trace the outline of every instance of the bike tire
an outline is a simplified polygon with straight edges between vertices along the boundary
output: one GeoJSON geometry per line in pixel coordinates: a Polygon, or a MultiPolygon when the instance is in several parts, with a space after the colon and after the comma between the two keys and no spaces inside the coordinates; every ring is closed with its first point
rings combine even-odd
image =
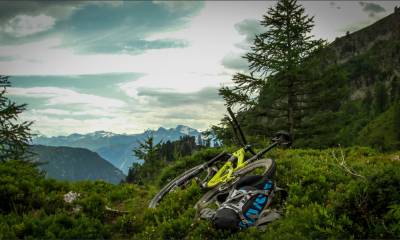
{"type": "MultiPolygon", "coordinates": [[[[265,168],[263,175],[269,177],[267,178],[272,178],[274,175],[276,171],[276,164],[274,160],[272,159],[263,159],[255,161],[249,164],[245,167],[237,171],[236,170],[235,176],[236,175],[238,179],[248,173],[256,169],[256,168],[263,167],[265,168]]],[[[217,199],[215,199],[219,196],[217,195],[229,193],[230,189],[237,181],[233,181],[229,187],[222,191],[220,189],[221,184],[208,191],[208,192],[204,194],[200,200],[195,204],[194,208],[200,210],[204,208],[212,203],[217,201],[217,199]]]]}
{"type": "Polygon", "coordinates": [[[155,208],[160,201],[161,201],[163,197],[173,189],[176,184],[181,182],[185,183],[190,180],[198,174],[198,170],[203,167],[203,164],[200,164],[186,171],[171,181],[160,190],[153,198],[150,202],[148,206],[148,208],[155,208]]]}

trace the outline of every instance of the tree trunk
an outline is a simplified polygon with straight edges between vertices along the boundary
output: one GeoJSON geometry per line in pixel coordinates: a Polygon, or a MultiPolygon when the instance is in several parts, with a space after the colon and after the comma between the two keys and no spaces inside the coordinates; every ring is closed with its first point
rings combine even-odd
{"type": "Polygon", "coordinates": [[[293,90],[293,83],[292,79],[289,79],[288,92],[288,130],[292,138],[292,141],[294,138],[294,110],[295,96],[293,90]]]}

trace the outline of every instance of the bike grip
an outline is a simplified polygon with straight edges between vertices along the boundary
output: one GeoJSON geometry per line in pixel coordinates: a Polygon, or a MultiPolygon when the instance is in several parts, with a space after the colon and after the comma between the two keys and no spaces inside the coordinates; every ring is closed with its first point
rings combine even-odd
{"type": "Polygon", "coordinates": [[[233,118],[234,120],[235,117],[231,108],[232,107],[227,107],[228,112],[232,119],[233,118]]]}
{"type": "Polygon", "coordinates": [[[232,119],[234,131],[235,131],[235,134],[237,134],[236,131],[237,129],[239,136],[235,136],[238,138],[240,144],[244,146],[247,145],[247,141],[243,133],[243,132],[240,127],[239,123],[238,123],[236,118],[230,107],[227,107],[227,109],[232,119]],[[236,128],[236,130],[234,129],[236,128]]]}
{"type": "Polygon", "coordinates": [[[289,132],[281,130],[282,131],[278,131],[275,135],[275,139],[276,138],[280,145],[286,146],[290,146],[292,143],[292,137],[289,132]]]}

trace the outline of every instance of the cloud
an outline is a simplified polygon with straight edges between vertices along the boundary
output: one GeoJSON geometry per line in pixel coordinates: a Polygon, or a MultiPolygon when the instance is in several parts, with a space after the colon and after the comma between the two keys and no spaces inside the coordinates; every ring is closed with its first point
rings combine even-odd
{"type": "MultiPolygon", "coordinates": [[[[89,44],[84,47],[78,48],[77,52],[81,54],[94,54],[92,53],[101,54],[132,54],[134,55],[143,53],[147,50],[154,49],[181,48],[187,47],[190,44],[186,41],[178,39],[166,39],[152,40],[152,41],[140,39],[134,40],[122,40],[115,43],[111,43],[107,41],[102,41],[95,44],[89,44]]],[[[59,46],[62,47],[66,47],[70,46],[73,47],[76,43],[69,43],[59,46]]]]}
{"type": "Polygon", "coordinates": [[[0,62],[4,62],[13,61],[17,59],[16,57],[12,56],[0,56],[0,62]]]}
{"type": "Polygon", "coordinates": [[[11,19],[5,24],[2,27],[3,32],[12,35],[16,37],[22,37],[49,30],[49,29],[53,27],[55,22],[54,18],[42,14],[37,16],[19,15],[16,16],[11,19]]]}
{"type": "MultiPolygon", "coordinates": [[[[141,113],[137,113],[136,110],[132,111],[134,118],[133,122],[140,126],[147,126],[147,128],[158,128],[159,126],[170,127],[174,127],[179,124],[183,124],[200,129],[205,129],[209,127],[211,123],[215,123],[221,118],[221,114],[225,109],[223,100],[218,94],[218,87],[203,87],[198,90],[181,92],[175,89],[167,88],[147,87],[135,85],[131,85],[128,89],[121,86],[136,102],[141,113]]],[[[215,79],[215,75],[210,77],[215,79]]]]}
{"type": "Polygon", "coordinates": [[[184,8],[179,8],[171,14],[170,9],[161,4],[156,4],[149,2],[124,2],[121,6],[113,7],[104,6],[100,7],[92,5],[84,8],[76,12],[66,21],[60,22],[59,27],[62,31],[63,35],[63,43],[60,47],[73,47],[79,53],[117,53],[139,54],[151,49],[174,48],[181,48],[189,45],[184,40],[176,39],[156,39],[148,40],[147,38],[156,33],[172,31],[186,26],[189,22],[190,18],[196,14],[202,8],[202,4],[198,2],[191,2],[184,8]]]}
{"type": "Polygon", "coordinates": [[[16,16],[20,15],[37,16],[42,14],[48,16],[55,18],[63,18],[67,17],[74,11],[84,6],[84,5],[93,4],[93,2],[81,1],[27,1],[22,3],[17,1],[0,1],[0,18],[1,24],[8,21],[16,16]]]}
{"type": "Polygon", "coordinates": [[[36,75],[14,76],[10,77],[10,81],[13,87],[22,87],[26,88],[35,87],[50,87],[65,88],[83,92],[89,94],[105,96],[113,98],[120,98],[121,94],[120,89],[116,86],[119,84],[129,82],[133,82],[144,75],[140,73],[126,72],[120,73],[87,74],[79,75],[36,75]]]}
{"type": "Polygon", "coordinates": [[[243,54],[233,53],[231,52],[224,56],[224,57],[221,62],[224,67],[235,70],[247,70],[249,65],[246,59],[243,58],[244,52],[243,54]]]}
{"type": "Polygon", "coordinates": [[[234,25],[235,28],[240,35],[244,35],[245,37],[245,41],[240,43],[236,44],[236,46],[242,49],[247,50],[249,49],[249,45],[253,43],[255,36],[261,33],[265,32],[265,28],[261,25],[259,20],[253,19],[246,19],[234,25]]]}
{"type": "MultiPolygon", "coordinates": [[[[64,135],[68,135],[72,133],[87,133],[101,130],[110,131],[118,133],[127,133],[127,127],[136,127],[134,122],[130,118],[116,117],[99,117],[91,118],[79,119],[74,116],[51,116],[44,114],[39,114],[36,112],[29,111],[22,113],[23,119],[27,121],[34,121],[33,126],[34,128],[39,130],[39,132],[48,136],[64,135]]],[[[137,131],[143,130],[138,128],[137,131]]]]}
{"type": "Polygon", "coordinates": [[[73,90],[54,87],[41,87],[23,88],[19,88],[11,87],[8,91],[9,95],[14,96],[34,98],[43,98],[47,100],[46,106],[52,106],[69,105],[80,106],[88,108],[102,109],[115,108],[121,108],[126,106],[125,102],[117,99],[103,97],[94,95],[79,93],[73,90]]]}
{"type": "Polygon", "coordinates": [[[58,48],[72,48],[76,53],[89,54],[139,54],[151,49],[176,48],[186,47],[188,43],[181,39],[156,39],[148,40],[147,38],[155,33],[172,31],[186,26],[192,16],[197,15],[204,3],[196,2],[190,2],[181,6],[168,3],[153,3],[148,1],[140,2],[98,2],[93,1],[64,3],[60,5],[56,5],[49,2],[28,2],[28,7],[8,2],[0,3],[3,14],[7,10],[6,14],[0,17],[3,21],[0,25],[0,43],[4,45],[12,45],[35,41],[56,36],[63,40],[58,48]]]}
{"type": "Polygon", "coordinates": [[[162,89],[149,89],[143,88],[139,89],[137,95],[140,97],[145,97],[150,100],[151,105],[156,105],[162,107],[174,107],[184,105],[206,105],[211,102],[217,101],[221,101],[222,99],[218,94],[218,90],[212,87],[208,87],[195,92],[181,93],[174,91],[162,89]]]}
{"type": "Polygon", "coordinates": [[[167,1],[164,0],[160,1],[153,1],[151,2],[157,5],[160,5],[164,7],[173,13],[179,11],[190,11],[193,6],[193,4],[189,1],[167,1]]]}
{"type": "Polygon", "coordinates": [[[375,3],[367,2],[359,2],[359,3],[363,8],[362,10],[365,12],[369,13],[369,17],[374,17],[375,15],[386,11],[381,5],[375,3]]]}
{"type": "MultiPolygon", "coordinates": [[[[39,108],[30,109],[22,114],[23,119],[29,121],[34,121],[33,128],[38,130],[42,133],[50,136],[64,134],[69,134],[74,132],[85,133],[101,130],[110,131],[118,133],[131,133],[140,132],[147,128],[170,127],[174,127],[179,124],[185,124],[200,129],[205,129],[209,127],[211,123],[217,122],[220,118],[225,109],[223,100],[217,95],[217,89],[212,87],[189,93],[180,93],[171,91],[150,89],[141,89],[138,95],[152,99],[147,104],[141,105],[141,109],[136,110],[129,106],[118,108],[118,105],[99,108],[85,100],[81,97],[73,102],[82,102],[74,105],[78,105],[79,109],[74,109],[69,101],[65,107],[64,103],[56,100],[57,104],[53,105],[40,104],[39,108]]],[[[59,95],[66,97],[66,93],[63,94],[61,90],[48,92],[50,90],[31,90],[23,92],[24,96],[29,92],[28,96],[34,100],[40,92],[40,96],[46,99],[55,97],[53,93],[58,92],[59,95]]],[[[100,104],[104,104],[103,99],[95,99],[100,104]]],[[[71,97],[75,94],[68,93],[71,97]]],[[[20,90],[18,94],[22,94],[20,90]]]]}
{"type": "Polygon", "coordinates": [[[23,41],[31,42],[25,46],[6,46],[0,49],[1,55],[18,54],[20,64],[1,64],[0,68],[5,69],[12,75],[18,74],[23,75],[62,75],[74,74],[74,77],[58,76],[47,76],[41,79],[31,76],[27,76],[20,83],[21,77],[12,85],[19,88],[52,87],[72,90],[78,93],[120,100],[126,103],[124,107],[118,108],[118,112],[112,112],[113,108],[103,108],[94,113],[87,104],[61,104],[47,105],[50,98],[25,97],[19,96],[19,103],[28,102],[30,118],[37,120],[33,127],[44,133],[58,134],[102,130],[124,133],[141,132],[145,128],[171,127],[182,124],[205,130],[211,124],[216,124],[225,112],[224,101],[217,95],[217,90],[221,83],[230,82],[231,76],[227,75],[228,69],[221,66],[221,61],[227,53],[237,51],[235,43],[245,40],[247,35],[240,34],[234,25],[245,19],[255,18],[261,15],[271,2],[198,2],[185,2],[186,7],[181,7],[181,2],[162,1],[159,5],[146,2],[126,1],[117,6],[104,6],[93,4],[79,5],[67,15],[60,17],[54,14],[21,14],[30,16],[45,15],[55,18],[55,24],[51,29],[22,37],[23,41]],[[130,81],[127,76],[122,82],[118,76],[111,76],[103,79],[99,76],[91,78],[80,74],[101,72],[138,72],[146,74],[140,77],[132,76],[130,81]],[[177,48],[157,49],[157,44],[173,43],[178,42],[177,48]],[[126,54],[121,50],[125,43],[133,45],[131,55],[126,54]],[[110,54],[82,56],[74,53],[97,53],[101,50],[110,54]],[[132,55],[142,51],[140,47],[149,43],[154,44],[145,49],[146,54],[132,55]],[[41,60],[43,64],[26,62],[28,58],[41,60]],[[115,85],[122,86],[130,88],[116,88],[115,85]],[[184,45],[182,40],[187,40],[188,45],[184,45]],[[157,9],[155,13],[147,9],[157,9]]]}
{"type": "Polygon", "coordinates": [[[46,108],[42,109],[32,109],[29,111],[33,114],[42,115],[72,117],[83,117],[86,119],[92,117],[117,117],[122,112],[124,112],[119,109],[114,110],[113,108],[109,109],[90,109],[77,111],[71,110],[66,110],[66,108],[61,109],[55,108],[46,108]]]}
{"type": "Polygon", "coordinates": [[[329,6],[337,9],[339,10],[342,8],[338,5],[336,5],[336,2],[331,1],[330,3],[329,1],[329,6]]]}
{"type": "MultiPolygon", "coordinates": [[[[206,104],[188,105],[184,105],[173,107],[167,109],[159,108],[155,111],[148,113],[148,117],[143,119],[146,123],[154,128],[161,126],[168,127],[175,127],[176,125],[183,124],[199,129],[204,129],[209,128],[211,124],[219,122],[223,114],[226,110],[223,101],[216,101],[214,102],[210,102],[206,104]]],[[[142,123],[141,119],[137,119],[137,122],[142,123]]]]}
{"type": "Polygon", "coordinates": [[[350,24],[338,30],[342,33],[347,33],[347,32],[351,33],[357,31],[366,27],[372,24],[378,20],[376,19],[380,19],[376,16],[373,16],[372,18],[370,15],[370,17],[364,20],[356,22],[352,24],[350,24]]]}
{"type": "Polygon", "coordinates": [[[225,109],[223,99],[218,94],[218,89],[215,87],[206,87],[196,91],[183,93],[171,90],[163,89],[147,89],[139,88],[137,94],[140,99],[145,99],[142,104],[142,107],[146,109],[146,113],[141,115],[143,118],[136,116],[134,121],[140,125],[147,125],[155,128],[160,126],[169,127],[174,127],[179,124],[183,124],[200,129],[205,129],[209,127],[211,123],[217,122],[220,118],[225,109]]]}
{"type": "Polygon", "coordinates": [[[95,2],[75,1],[27,1],[22,3],[18,1],[0,1],[0,43],[5,44],[18,44],[32,41],[41,38],[46,37],[57,21],[68,18],[74,12],[86,5],[91,4],[95,4],[95,2]]]}
{"type": "Polygon", "coordinates": [[[139,93],[144,91],[150,93],[150,91],[165,92],[171,92],[179,94],[182,93],[192,93],[200,91],[205,88],[210,87],[219,87],[220,83],[229,80],[229,76],[225,74],[219,74],[222,72],[215,73],[211,72],[188,72],[188,68],[181,67],[181,65],[177,65],[173,62],[174,71],[171,72],[158,69],[153,73],[145,75],[134,81],[118,84],[120,90],[130,97],[140,101],[145,99],[147,94],[143,94],[139,97],[139,93]],[[179,72],[179,70],[184,70],[186,71],[179,72]]]}

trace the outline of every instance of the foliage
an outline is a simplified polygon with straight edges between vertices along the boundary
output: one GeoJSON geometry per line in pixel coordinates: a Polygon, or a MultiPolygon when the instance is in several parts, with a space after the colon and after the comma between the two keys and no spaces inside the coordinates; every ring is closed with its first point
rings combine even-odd
{"type": "Polygon", "coordinates": [[[181,136],[179,140],[171,142],[169,140],[165,142],[154,145],[152,136],[147,136],[149,137],[143,141],[145,142],[140,142],[138,148],[134,149],[134,154],[140,159],[144,160],[144,164],[134,163],[130,169],[127,176],[126,181],[132,183],[143,184],[147,182],[151,181],[159,174],[159,170],[170,162],[181,157],[187,156],[192,154],[196,150],[200,148],[200,146],[196,145],[195,138],[187,135],[188,136],[181,136]]]}
{"type": "MultiPolygon", "coordinates": [[[[216,230],[208,221],[197,219],[193,206],[203,193],[194,181],[187,189],[179,189],[167,195],[156,209],[147,209],[146,205],[159,188],[153,185],[140,186],[133,184],[112,185],[101,181],[69,183],[47,179],[37,170],[33,164],[20,161],[11,161],[0,163],[1,196],[0,229],[0,238],[12,239],[29,238],[77,238],[82,239],[105,238],[128,239],[261,239],[365,239],[372,238],[387,239],[396,238],[400,233],[400,188],[398,184],[400,180],[400,153],[383,154],[369,148],[336,148],[323,150],[273,150],[269,156],[276,159],[278,165],[276,179],[278,185],[287,189],[290,194],[284,208],[284,216],[262,229],[253,228],[237,232],[228,232],[216,230]],[[81,193],[74,203],[63,202],[63,195],[70,191],[81,193]],[[128,213],[117,213],[109,211],[106,207],[128,211],[128,213]]],[[[203,149],[190,156],[178,159],[162,170],[162,175],[158,179],[160,187],[170,178],[216,154],[221,149],[203,149]]]]}
{"type": "Polygon", "coordinates": [[[154,137],[151,135],[150,135],[142,142],[139,141],[139,146],[133,150],[134,155],[140,159],[144,160],[146,162],[151,162],[155,160],[157,155],[157,152],[160,147],[160,143],[154,144],[154,137]]]}
{"type": "Polygon", "coordinates": [[[20,161],[12,160],[5,162],[1,165],[0,172],[1,177],[0,180],[0,209],[2,213],[8,213],[12,212],[19,213],[23,213],[27,209],[38,208],[43,201],[45,196],[43,194],[38,188],[37,183],[43,179],[43,174],[34,169],[34,165],[30,163],[24,163],[20,161]]]}
{"type": "Polygon", "coordinates": [[[375,97],[374,108],[376,114],[379,114],[383,112],[387,109],[388,103],[389,101],[387,91],[385,85],[381,82],[377,82],[375,85],[374,93],[375,97]]]}
{"type": "Polygon", "coordinates": [[[7,76],[0,75],[0,88],[4,88],[0,92],[0,161],[4,161],[12,159],[21,159],[25,157],[28,153],[27,149],[31,138],[30,131],[30,126],[33,122],[22,121],[24,122],[18,122],[19,114],[23,112],[26,108],[26,104],[18,105],[15,103],[10,101],[5,95],[6,91],[6,87],[10,86],[7,76]]]}
{"type": "Polygon", "coordinates": [[[305,9],[294,0],[279,0],[274,7],[269,8],[266,15],[264,15],[261,24],[265,28],[265,32],[256,36],[250,52],[243,57],[249,62],[250,74],[238,73],[233,76],[234,87],[224,87],[220,89],[220,94],[225,100],[228,106],[238,104],[246,108],[251,107],[263,100],[263,107],[268,110],[263,112],[268,116],[280,122],[284,125],[284,129],[289,131],[292,136],[301,116],[302,110],[308,107],[307,102],[308,96],[312,94],[310,88],[305,88],[310,80],[300,76],[303,62],[308,58],[317,50],[321,48],[323,42],[320,40],[314,40],[311,31],[314,25],[313,18],[305,14],[305,9]],[[269,94],[265,94],[267,88],[269,94]],[[267,99],[260,99],[267,96],[267,99]]]}
{"type": "Polygon", "coordinates": [[[400,77],[397,76],[392,79],[390,89],[390,99],[391,103],[393,103],[400,99],[400,77]]]}
{"type": "MultiPolygon", "coordinates": [[[[0,113],[2,128],[0,133],[2,144],[1,153],[7,161],[0,161],[0,239],[44,238],[59,239],[100,239],[104,238],[131,239],[394,239],[400,236],[400,146],[400,121],[399,80],[390,73],[396,62],[378,56],[394,56],[398,51],[400,43],[381,39],[365,52],[355,55],[342,64],[337,62],[329,48],[318,48],[317,52],[308,34],[312,27],[312,19],[304,14],[304,9],[293,0],[282,0],[264,16],[262,24],[269,27],[266,33],[257,36],[252,50],[246,57],[250,64],[250,74],[238,73],[233,79],[236,84],[233,88],[222,88],[220,92],[229,105],[238,104],[246,107],[239,113],[238,118],[251,142],[266,143],[268,138],[276,129],[296,127],[296,147],[315,147],[311,149],[274,150],[268,155],[277,161],[277,172],[275,179],[279,186],[288,190],[289,196],[283,207],[283,217],[267,225],[262,229],[252,228],[237,232],[228,232],[215,229],[210,222],[198,219],[193,205],[204,192],[194,181],[184,189],[177,189],[165,197],[156,209],[148,209],[147,204],[162,186],[186,170],[211,158],[223,149],[217,148],[197,149],[192,138],[183,138],[179,141],[155,144],[150,136],[134,152],[145,164],[131,167],[126,183],[114,185],[99,181],[86,181],[70,183],[46,179],[33,163],[10,159],[21,157],[28,139],[29,123],[15,124],[18,114],[25,109],[25,105],[17,106],[4,97],[5,89],[0,94],[0,113]],[[22,131],[16,143],[10,143],[3,133],[10,132],[10,128],[22,131]],[[64,195],[71,191],[79,193],[78,199],[71,203],[64,202],[64,195]],[[282,43],[288,30],[297,47],[290,48],[282,43]],[[338,144],[349,146],[357,144],[375,147],[327,148],[338,144]],[[284,12],[293,14],[295,21],[283,22],[291,15],[284,12]],[[15,152],[6,156],[7,150],[15,148],[15,152]],[[382,153],[374,149],[391,152],[382,153]],[[292,119],[288,116],[292,110],[292,119]]],[[[211,128],[225,144],[224,149],[231,153],[234,149],[228,145],[234,142],[231,132],[227,128],[227,122],[223,120],[221,125],[211,128]]],[[[348,44],[345,50],[356,51],[354,45],[348,44]]],[[[1,77],[3,87],[8,84],[7,77],[1,77]]]]}
{"type": "Polygon", "coordinates": [[[334,58],[334,54],[330,49],[326,48],[317,52],[304,63],[302,70],[299,74],[301,78],[309,79],[303,84],[304,91],[309,91],[309,94],[301,100],[305,106],[299,115],[298,122],[295,133],[297,141],[293,144],[297,147],[312,147],[314,148],[335,146],[338,142],[337,134],[342,127],[340,108],[348,97],[348,87],[346,86],[347,74],[341,67],[333,63],[328,63],[328,59],[334,58]]]}
{"type": "Polygon", "coordinates": [[[162,186],[172,180],[181,173],[193,167],[212,159],[215,156],[221,152],[221,148],[209,148],[201,151],[196,152],[192,155],[181,158],[172,164],[162,169],[160,175],[156,178],[159,186],[162,186]]]}
{"type": "Polygon", "coordinates": [[[92,180],[101,179],[108,182],[116,184],[125,179],[125,175],[117,168],[109,162],[101,157],[96,153],[84,148],[74,148],[62,146],[58,147],[38,145],[29,146],[30,151],[35,154],[32,158],[33,161],[38,162],[39,168],[46,172],[46,176],[49,177],[62,180],[76,181],[83,180],[92,180]]]}
{"type": "MultiPolygon", "coordinates": [[[[258,78],[257,72],[260,68],[250,68],[250,77],[247,82],[252,83],[251,87],[260,86],[256,91],[249,87],[250,96],[246,96],[246,80],[243,73],[233,80],[242,80],[231,88],[222,88],[220,94],[225,97],[226,105],[241,104],[247,104],[243,99],[250,99],[249,105],[237,114],[245,133],[258,141],[272,136],[277,130],[288,129],[289,116],[288,111],[288,95],[283,92],[279,84],[284,83],[294,74],[296,81],[296,94],[293,114],[294,132],[294,147],[301,147],[325,148],[335,146],[353,146],[358,144],[367,145],[383,150],[392,150],[396,143],[392,143],[391,148],[380,144],[390,144],[389,140],[365,141],[360,141],[361,136],[365,136],[364,126],[369,125],[370,132],[374,120],[383,114],[399,100],[400,92],[400,81],[397,73],[399,56],[400,42],[396,35],[384,39],[378,38],[372,40],[370,29],[380,26],[381,22],[369,28],[341,38],[312,52],[306,52],[298,67],[289,72],[285,69],[273,69],[265,74],[264,78],[258,78]],[[265,80],[264,84],[260,84],[251,78],[265,80]],[[283,101],[278,101],[281,96],[283,101]]],[[[234,143],[227,123],[223,118],[219,125],[213,127],[219,138],[225,143],[230,144],[234,143]]],[[[252,62],[254,67],[259,63],[268,66],[275,63],[263,55],[264,48],[260,47],[258,52],[252,51],[248,54],[253,54],[252,62]]],[[[259,41],[260,46],[267,46],[274,41],[259,41]]],[[[269,10],[266,17],[273,19],[275,15],[269,10]]],[[[294,1],[280,1],[276,6],[285,2],[296,2],[294,1]]],[[[275,37],[272,32],[267,37],[275,37]]],[[[284,19],[283,15],[276,23],[284,19]]],[[[286,58],[280,57],[281,62],[286,58]]],[[[266,56],[275,56],[272,53],[266,56]]],[[[253,49],[257,46],[254,42],[253,49]]],[[[284,28],[276,31],[284,31],[284,28]]]]}
{"type": "Polygon", "coordinates": [[[359,143],[363,145],[372,146],[382,151],[396,150],[400,148],[400,131],[399,127],[400,121],[400,100],[385,112],[377,117],[365,126],[360,132],[358,139],[359,143]]]}

